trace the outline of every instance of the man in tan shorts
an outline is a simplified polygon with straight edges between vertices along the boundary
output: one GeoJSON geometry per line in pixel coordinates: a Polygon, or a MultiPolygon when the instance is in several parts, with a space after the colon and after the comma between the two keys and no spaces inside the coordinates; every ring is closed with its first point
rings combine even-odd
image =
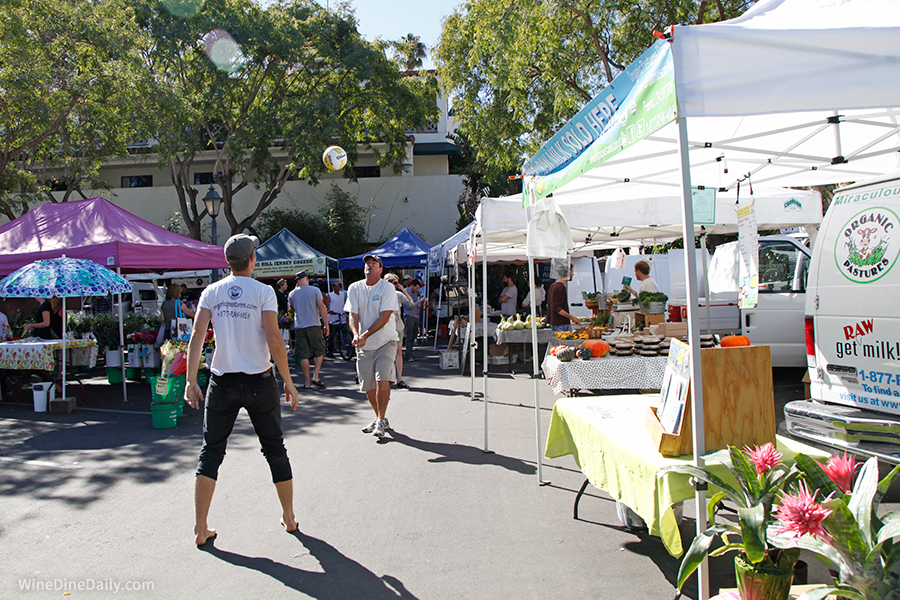
{"type": "Polygon", "coordinates": [[[395,379],[395,358],[397,350],[397,332],[393,316],[399,305],[393,285],[382,278],[383,265],[380,257],[371,254],[364,256],[365,268],[365,279],[354,283],[349,287],[347,300],[350,317],[349,322],[353,338],[352,344],[357,350],[357,370],[361,391],[365,392],[375,414],[374,420],[361,431],[381,438],[389,427],[386,412],[390,398],[391,384],[395,379]]]}

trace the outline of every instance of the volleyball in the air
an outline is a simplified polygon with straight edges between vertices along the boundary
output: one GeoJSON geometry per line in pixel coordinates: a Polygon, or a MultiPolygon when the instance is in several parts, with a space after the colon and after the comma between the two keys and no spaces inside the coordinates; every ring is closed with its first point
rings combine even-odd
{"type": "Polygon", "coordinates": [[[331,171],[339,171],[346,165],[347,159],[347,154],[340,146],[330,146],[323,152],[323,162],[327,169],[331,171]]]}

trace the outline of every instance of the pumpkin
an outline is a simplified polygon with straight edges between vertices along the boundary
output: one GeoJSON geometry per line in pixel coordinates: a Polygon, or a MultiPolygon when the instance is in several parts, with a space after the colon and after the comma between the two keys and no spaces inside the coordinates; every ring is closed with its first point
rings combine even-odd
{"type": "Polygon", "coordinates": [[[732,335],[734,334],[722,337],[720,345],[723,347],[741,347],[750,346],[751,344],[750,340],[746,336],[740,335],[732,335]]]}
{"type": "Polygon", "coordinates": [[[557,352],[556,357],[562,362],[568,362],[572,361],[575,357],[575,349],[567,346],[562,348],[557,352]]]}
{"type": "Polygon", "coordinates": [[[611,346],[605,341],[597,339],[585,340],[581,345],[582,348],[590,349],[593,357],[601,357],[606,356],[611,346]]]}
{"type": "Polygon", "coordinates": [[[592,351],[588,348],[583,347],[578,349],[577,354],[578,358],[582,360],[590,360],[592,357],[592,351]]]}
{"type": "Polygon", "coordinates": [[[552,346],[549,351],[550,355],[555,356],[556,356],[559,349],[563,348],[565,346],[552,346]]]}

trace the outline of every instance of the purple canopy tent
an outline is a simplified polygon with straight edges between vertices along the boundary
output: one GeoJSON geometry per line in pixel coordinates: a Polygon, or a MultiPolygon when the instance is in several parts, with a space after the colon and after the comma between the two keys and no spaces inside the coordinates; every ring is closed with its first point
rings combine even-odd
{"type": "MultiPolygon", "coordinates": [[[[169,231],[137,217],[103,198],[97,198],[61,203],[47,203],[0,227],[0,277],[39,260],[59,258],[64,255],[70,258],[87,259],[121,273],[126,273],[196,269],[219,269],[228,267],[221,246],[204,243],[169,231]]],[[[122,306],[120,294],[119,309],[120,344],[124,345],[122,322],[122,306]]],[[[123,397],[127,400],[123,360],[123,397]]]]}
{"type": "Polygon", "coordinates": [[[0,227],[0,275],[4,276],[25,265],[44,259],[59,258],[64,252],[68,258],[88,259],[122,273],[194,269],[221,269],[227,267],[222,248],[179,235],[145,221],[104,199],[97,197],[88,200],[45,204],[0,227]]]}

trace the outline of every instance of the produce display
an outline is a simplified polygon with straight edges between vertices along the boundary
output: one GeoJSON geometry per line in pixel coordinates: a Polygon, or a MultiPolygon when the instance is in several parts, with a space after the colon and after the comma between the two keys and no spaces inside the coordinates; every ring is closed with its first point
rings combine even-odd
{"type": "Polygon", "coordinates": [[[581,349],[586,349],[590,351],[593,357],[602,357],[607,355],[611,345],[602,340],[592,340],[585,340],[581,345],[581,349]]]}
{"type": "Polygon", "coordinates": [[[570,340],[583,339],[591,339],[587,329],[581,329],[575,332],[564,331],[560,332],[554,332],[554,337],[558,339],[570,340]]]}
{"type": "Polygon", "coordinates": [[[647,309],[649,308],[651,302],[666,303],[668,299],[667,295],[661,292],[649,292],[643,291],[638,294],[638,298],[637,300],[642,308],[647,309]]]}
{"type": "MultiPolygon", "coordinates": [[[[524,321],[521,318],[519,314],[516,314],[514,319],[512,316],[501,320],[497,328],[501,331],[520,330],[530,329],[533,324],[530,313],[524,321]]],[[[547,326],[544,322],[543,317],[538,316],[535,320],[536,328],[541,329],[547,326]]]]}
{"type": "Polygon", "coordinates": [[[578,349],[577,354],[578,358],[582,360],[590,360],[593,356],[592,351],[588,348],[583,347],[578,349]]]}

